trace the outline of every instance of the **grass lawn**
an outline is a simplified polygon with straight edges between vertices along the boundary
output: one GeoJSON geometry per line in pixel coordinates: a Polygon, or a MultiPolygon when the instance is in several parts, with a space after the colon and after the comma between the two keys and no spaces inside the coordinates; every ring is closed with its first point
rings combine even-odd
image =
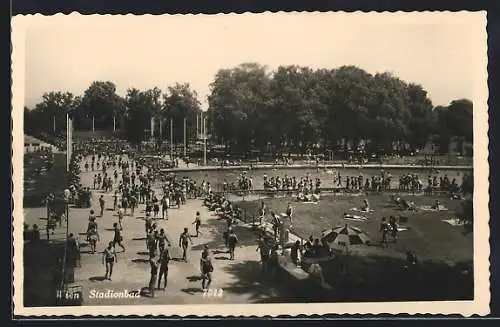
{"type": "Polygon", "coordinates": [[[23,201],[24,207],[33,207],[42,206],[42,202],[49,193],[59,194],[63,192],[67,185],[66,164],[66,155],[59,153],[54,154],[54,161],[52,166],[50,169],[46,169],[44,162],[45,161],[40,153],[30,153],[24,155],[24,196],[23,201]]]}
{"type": "MultiPolygon", "coordinates": [[[[456,212],[461,210],[460,201],[447,198],[440,198],[441,203],[449,210],[445,211],[421,211],[415,212],[398,210],[390,204],[388,196],[372,195],[364,197],[360,196],[332,196],[323,196],[319,204],[303,203],[297,202],[288,198],[271,198],[263,199],[269,211],[280,213],[285,211],[287,203],[291,201],[294,208],[293,232],[303,238],[307,238],[311,235],[316,238],[320,237],[322,230],[334,227],[345,223],[361,228],[371,239],[374,245],[368,246],[353,247],[351,251],[362,254],[382,254],[400,258],[410,249],[415,251],[419,258],[453,262],[472,259],[473,255],[473,239],[472,234],[464,235],[464,228],[451,225],[442,221],[454,217],[456,212]],[[388,248],[377,246],[380,240],[379,225],[382,217],[392,216],[408,216],[408,223],[403,224],[409,229],[399,233],[399,241],[395,244],[390,244],[388,248]],[[349,211],[355,207],[360,207],[362,202],[366,198],[369,202],[371,207],[376,212],[365,214],[349,211]],[[369,219],[360,223],[342,219],[344,212],[349,212],[359,215],[365,216],[369,219]]],[[[250,217],[256,214],[261,200],[255,201],[244,201],[237,203],[246,213],[250,217]]],[[[436,197],[409,196],[405,199],[413,201],[418,205],[432,205],[436,197]]]]}
{"type": "MultiPolygon", "coordinates": [[[[305,239],[311,235],[319,239],[322,230],[347,223],[359,227],[370,236],[373,245],[352,246],[348,255],[339,255],[330,261],[321,263],[325,279],[334,289],[328,297],[332,301],[408,301],[473,299],[473,274],[463,274],[460,267],[464,265],[471,266],[473,258],[473,234],[464,234],[464,228],[451,225],[441,220],[452,218],[461,209],[459,201],[440,198],[441,203],[449,210],[437,212],[424,211],[414,212],[401,211],[390,205],[388,196],[366,196],[375,212],[366,215],[369,219],[362,222],[352,222],[341,218],[344,212],[350,212],[351,208],[360,206],[365,197],[355,196],[330,196],[322,198],[319,204],[308,204],[291,201],[295,209],[293,232],[305,239]],[[390,243],[388,247],[379,247],[379,225],[381,217],[391,215],[398,217],[402,215],[408,217],[408,223],[404,224],[409,229],[399,233],[398,243],[390,243]],[[402,269],[406,262],[406,249],[415,251],[420,262],[417,268],[408,270],[402,269]]],[[[263,199],[269,209],[279,213],[284,212],[289,199],[282,198],[263,199]]],[[[238,202],[240,207],[246,211],[248,216],[256,214],[261,200],[238,202]]],[[[419,205],[431,205],[435,198],[421,196],[405,197],[419,205]]],[[[353,214],[363,215],[357,211],[353,214]]],[[[314,294],[310,300],[314,301],[314,294]]]]}

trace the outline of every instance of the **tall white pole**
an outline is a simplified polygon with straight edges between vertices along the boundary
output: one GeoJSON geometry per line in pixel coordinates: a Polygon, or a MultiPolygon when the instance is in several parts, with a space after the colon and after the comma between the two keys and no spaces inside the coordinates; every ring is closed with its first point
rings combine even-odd
{"type": "Polygon", "coordinates": [[[69,115],[68,113],[66,116],[66,123],[67,131],[66,129],[67,147],[67,171],[69,171],[69,166],[71,158],[72,142],[71,124],[70,120],[69,115]]]}
{"type": "Polygon", "coordinates": [[[95,116],[93,116],[92,119],[92,133],[94,136],[95,130],[95,116]]]}
{"type": "Polygon", "coordinates": [[[55,134],[56,130],[56,117],[54,114],[53,119],[53,131],[55,134]]]}
{"type": "Polygon", "coordinates": [[[170,122],[170,154],[172,161],[173,159],[173,120],[171,117],[170,122]]]}
{"type": "Polygon", "coordinates": [[[206,125],[206,119],[207,118],[203,117],[203,129],[204,147],[204,166],[208,165],[207,164],[207,142],[206,125]]]}
{"type": "Polygon", "coordinates": [[[186,126],[187,124],[187,120],[188,119],[184,118],[184,157],[186,157],[187,147],[187,130],[186,132],[187,126],[186,126]]]}
{"type": "Polygon", "coordinates": [[[154,116],[152,116],[150,122],[150,131],[151,131],[150,136],[151,140],[154,136],[154,129],[155,127],[154,116]]]}
{"type": "Polygon", "coordinates": [[[200,134],[199,131],[199,116],[197,113],[196,120],[196,138],[198,139],[200,134]]]}
{"type": "Polygon", "coordinates": [[[117,116],[113,115],[113,130],[114,134],[116,130],[116,117],[117,116]]]}

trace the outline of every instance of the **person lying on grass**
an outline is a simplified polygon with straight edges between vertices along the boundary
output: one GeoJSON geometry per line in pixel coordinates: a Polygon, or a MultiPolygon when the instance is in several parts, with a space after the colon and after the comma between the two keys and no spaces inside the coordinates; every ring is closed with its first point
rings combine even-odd
{"type": "Polygon", "coordinates": [[[408,210],[417,211],[417,208],[414,202],[412,201],[408,201],[396,195],[391,195],[391,201],[397,205],[395,206],[397,206],[403,210],[408,210]]]}
{"type": "Polygon", "coordinates": [[[343,217],[344,219],[357,220],[367,220],[367,218],[365,217],[352,214],[345,212],[344,211],[343,217]]]}
{"type": "Polygon", "coordinates": [[[312,194],[305,194],[301,192],[299,192],[297,196],[297,201],[302,202],[318,202],[320,198],[320,195],[316,193],[312,194]]]}

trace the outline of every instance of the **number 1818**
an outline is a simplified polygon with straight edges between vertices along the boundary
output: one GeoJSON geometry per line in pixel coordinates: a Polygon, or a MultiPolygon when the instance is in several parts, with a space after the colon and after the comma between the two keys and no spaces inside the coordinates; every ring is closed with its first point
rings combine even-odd
{"type": "Polygon", "coordinates": [[[223,295],[223,289],[219,288],[221,289],[208,289],[203,290],[203,297],[216,297],[221,298],[223,295]]]}

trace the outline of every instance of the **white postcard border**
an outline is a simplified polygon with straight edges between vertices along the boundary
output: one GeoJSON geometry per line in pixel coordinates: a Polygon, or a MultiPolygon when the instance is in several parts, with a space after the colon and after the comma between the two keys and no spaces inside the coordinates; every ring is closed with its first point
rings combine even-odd
{"type": "MultiPolygon", "coordinates": [[[[126,15],[116,16],[92,15],[84,16],[79,14],[46,16],[40,15],[19,15],[12,18],[12,98],[13,194],[13,210],[14,268],[13,272],[14,288],[13,301],[15,315],[30,316],[80,316],[84,315],[101,316],[159,315],[166,316],[255,316],[347,314],[396,314],[400,313],[415,314],[440,314],[485,315],[489,313],[490,290],[489,253],[489,174],[488,151],[488,109],[486,12],[463,12],[458,12],[366,13],[362,12],[302,13],[307,15],[362,16],[364,20],[377,15],[401,15],[403,21],[405,15],[419,15],[423,19],[445,19],[452,16],[462,15],[473,23],[471,29],[477,29],[477,57],[475,62],[476,72],[474,79],[474,189],[474,229],[474,278],[475,288],[473,301],[400,302],[370,303],[325,303],[291,304],[186,305],[108,306],[44,307],[23,307],[23,243],[22,239],[23,221],[22,199],[23,195],[23,118],[25,78],[25,31],[34,21],[48,19],[56,26],[61,20],[70,19],[76,23],[84,20],[87,25],[94,19],[144,19],[152,19],[159,16],[146,15],[142,16],[126,15]]],[[[228,14],[231,15],[283,15],[300,13],[267,13],[258,14],[228,14]]]]}

